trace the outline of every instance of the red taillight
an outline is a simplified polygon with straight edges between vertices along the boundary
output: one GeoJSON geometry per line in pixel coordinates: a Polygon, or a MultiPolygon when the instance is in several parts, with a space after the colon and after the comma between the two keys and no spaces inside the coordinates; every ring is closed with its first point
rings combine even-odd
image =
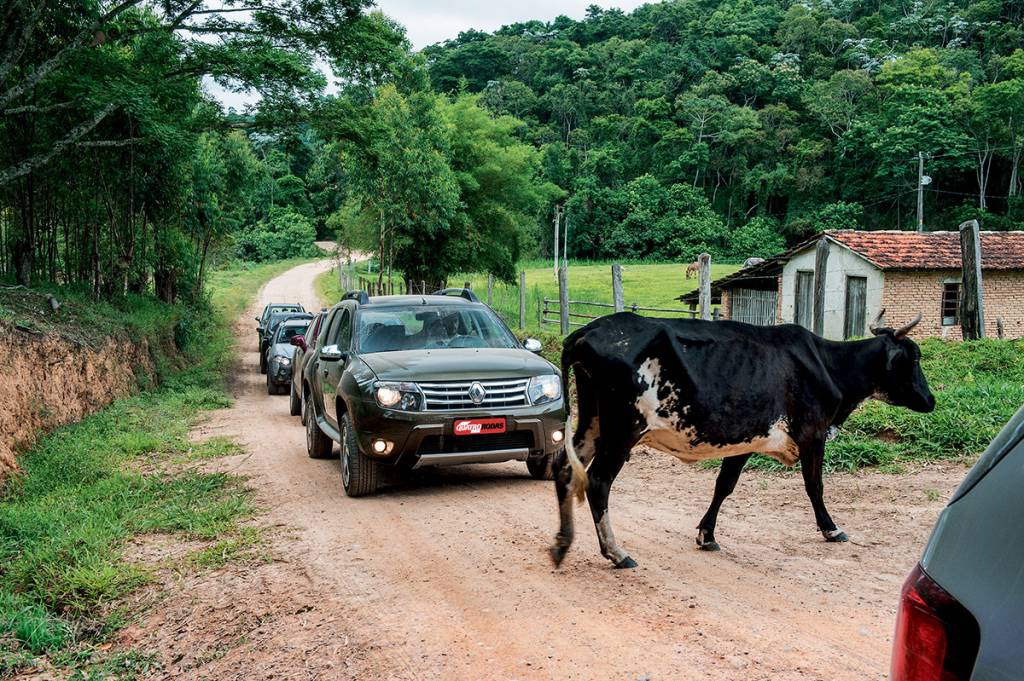
{"type": "Polygon", "coordinates": [[[980,635],[976,620],[965,608],[925,573],[919,564],[910,574],[903,586],[897,619],[891,668],[891,681],[967,681],[973,668],[979,645],[980,635]]]}

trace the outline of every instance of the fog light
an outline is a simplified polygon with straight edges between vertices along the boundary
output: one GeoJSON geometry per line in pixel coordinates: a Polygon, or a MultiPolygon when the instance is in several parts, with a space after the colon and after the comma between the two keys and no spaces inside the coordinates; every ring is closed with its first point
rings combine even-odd
{"type": "Polygon", "coordinates": [[[372,446],[374,453],[381,454],[386,452],[388,448],[388,443],[381,439],[377,439],[372,442],[372,446]]]}
{"type": "Polygon", "coordinates": [[[564,439],[564,434],[562,430],[557,430],[551,433],[551,438],[554,443],[559,443],[564,439]]]}

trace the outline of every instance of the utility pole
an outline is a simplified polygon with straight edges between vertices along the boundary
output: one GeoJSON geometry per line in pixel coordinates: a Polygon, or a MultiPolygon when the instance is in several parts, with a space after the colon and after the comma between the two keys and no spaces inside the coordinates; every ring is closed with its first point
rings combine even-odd
{"type": "Polygon", "coordinates": [[[555,208],[554,227],[553,250],[554,254],[553,261],[553,272],[555,277],[558,278],[559,260],[560,230],[561,206],[562,205],[556,204],[555,208]]]}
{"type": "Polygon", "coordinates": [[[924,153],[919,151],[918,156],[919,166],[917,200],[917,232],[924,232],[924,227],[923,220],[924,216],[923,189],[925,185],[924,178],[924,153]]]}
{"type": "Polygon", "coordinates": [[[567,259],[568,245],[570,221],[568,215],[566,215],[563,240],[562,257],[563,265],[567,270],[568,266],[567,259]]]}

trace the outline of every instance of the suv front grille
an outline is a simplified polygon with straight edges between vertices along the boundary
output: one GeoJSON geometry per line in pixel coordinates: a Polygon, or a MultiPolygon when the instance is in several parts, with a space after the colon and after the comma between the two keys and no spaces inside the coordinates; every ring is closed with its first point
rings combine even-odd
{"type": "Polygon", "coordinates": [[[490,409],[508,407],[529,406],[526,390],[530,379],[523,379],[503,379],[472,381],[434,382],[422,382],[418,384],[423,393],[425,401],[425,409],[429,411],[472,409],[490,409]],[[470,397],[470,388],[478,382],[486,394],[481,402],[474,402],[470,397]]]}
{"type": "Polygon", "coordinates": [[[430,435],[424,438],[419,447],[418,455],[493,451],[511,449],[534,449],[533,431],[521,430],[497,434],[456,436],[450,435],[430,435]]]}

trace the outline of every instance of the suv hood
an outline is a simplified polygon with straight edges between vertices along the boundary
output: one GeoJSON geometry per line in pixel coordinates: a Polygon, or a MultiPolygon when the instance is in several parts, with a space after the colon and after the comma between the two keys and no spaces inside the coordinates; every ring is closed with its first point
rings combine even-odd
{"type": "Polygon", "coordinates": [[[271,357],[276,356],[282,356],[292,358],[297,348],[289,343],[277,343],[272,346],[271,357]]]}
{"type": "Polygon", "coordinates": [[[475,380],[497,378],[522,378],[559,372],[548,361],[524,349],[508,349],[483,348],[479,349],[444,349],[383,352],[359,355],[380,380],[414,381],[475,380]]]}

